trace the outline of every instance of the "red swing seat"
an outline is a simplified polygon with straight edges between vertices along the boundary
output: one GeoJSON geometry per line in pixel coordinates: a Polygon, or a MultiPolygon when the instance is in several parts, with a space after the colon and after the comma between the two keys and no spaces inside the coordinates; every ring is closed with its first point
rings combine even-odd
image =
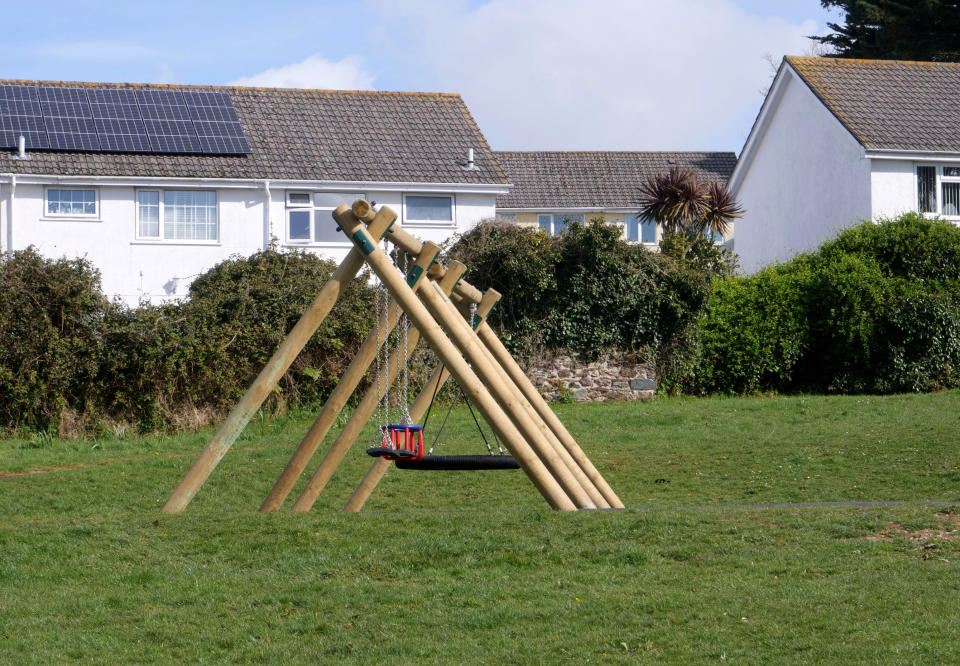
{"type": "Polygon", "coordinates": [[[403,460],[411,461],[421,459],[424,454],[423,427],[415,424],[390,424],[384,428],[382,444],[377,447],[372,447],[367,450],[368,455],[385,458],[392,461],[403,460]]]}

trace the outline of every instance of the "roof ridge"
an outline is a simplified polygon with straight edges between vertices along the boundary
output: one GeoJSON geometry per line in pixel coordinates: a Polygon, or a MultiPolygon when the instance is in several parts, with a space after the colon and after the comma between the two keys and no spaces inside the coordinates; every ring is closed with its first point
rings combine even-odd
{"type": "Polygon", "coordinates": [[[418,91],[390,91],[368,90],[338,89],[302,88],[258,86],[183,84],[155,83],[70,81],[50,80],[11,79],[0,79],[0,85],[64,86],[86,87],[137,88],[198,89],[247,90],[291,92],[303,92],[322,93],[419,96],[426,96],[462,98],[459,93],[418,91]]]}
{"type": "Polygon", "coordinates": [[[724,154],[726,153],[735,154],[735,151],[706,150],[690,151],[669,150],[667,151],[640,151],[618,150],[586,150],[564,151],[555,150],[553,151],[512,151],[498,150],[493,153],[508,153],[529,155],[546,154],[628,154],[660,155],[665,154],[724,154]]]}
{"type": "Polygon", "coordinates": [[[939,66],[956,67],[960,68],[960,63],[954,62],[925,61],[913,60],[883,59],[849,58],[821,56],[796,56],[788,55],[783,58],[791,63],[803,61],[808,62],[813,61],[834,64],[849,64],[853,63],[858,64],[905,64],[929,66],[939,66]]]}

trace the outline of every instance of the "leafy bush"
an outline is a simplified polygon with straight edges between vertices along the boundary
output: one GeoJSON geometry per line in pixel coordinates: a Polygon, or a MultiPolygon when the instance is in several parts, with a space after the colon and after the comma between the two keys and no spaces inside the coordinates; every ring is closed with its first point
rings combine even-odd
{"type": "Polygon", "coordinates": [[[700,331],[695,361],[689,363],[683,387],[696,392],[744,392],[775,390],[882,393],[927,390],[960,385],[955,370],[960,360],[960,229],[951,224],[909,213],[896,219],[858,225],[823,244],[819,250],[744,278],[730,278],[716,283],[700,331]]]}
{"type": "Polygon", "coordinates": [[[47,260],[32,247],[25,250],[0,255],[0,394],[0,428],[13,429],[20,428],[44,430],[58,422],[60,412],[67,406],[82,408],[90,398],[88,390],[97,373],[102,341],[101,334],[104,315],[109,305],[100,288],[100,273],[85,259],[47,260]]]}
{"type": "Polygon", "coordinates": [[[662,349],[678,350],[708,297],[710,275],[690,265],[622,241],[620,230],[597,218],[586,225],[572,223],[567,233],[552,238],[540,230],[495,222],[483,223],[459,238],[448,253],[468,265],[467,279],[476,286],[493,287],[505,295],[490,319],[515,353],[529,355],[544,347],[570,350],[590,359],[607,350],[642,351],[652,360],[667,362],[662,349]]]}

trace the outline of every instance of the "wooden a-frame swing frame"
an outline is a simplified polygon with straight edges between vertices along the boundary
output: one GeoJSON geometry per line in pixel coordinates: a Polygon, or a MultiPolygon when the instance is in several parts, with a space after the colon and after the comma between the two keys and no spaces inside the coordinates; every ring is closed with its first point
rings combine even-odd
{"type": "MultiPolygon", "coordinates": [[[[456,260],[443,267],[438,261],[440,249],[435,243],[423,243],[394,225],[397,214],[386,206],[375,212],[367,201],[357,200],[352,207],[341,205],[332,215],[354,246],[282,343],[163,506],[163,512],[182,513],[330,311],[346,287],[366,263],[393,297],[377,326],[388,335],[404,312],[413,325],[406,339],[408,357],[423,339],[441,361],[409,411],[414,423],[422,418],[435,391],[452,376],[553,509],[566,511],[624,506],[486,322],[486,317],[501,295],[492,289],[482,293],[461,279],[466,267],[456,260]],[[412,260],[405,276],[378,245],[384,236],[412,260]],[[472,305],[476,306],[472,323],[466,320],[472,305]]],[[[385,336],[373,330],[365,340],[261,506],[260,511],[274,511],[280,508],[372,363],[385,336]]],[[[374,413],[381,397],[400,373],[401,354],[394,354],[386,370],[385,386],[370,386],[293,506],[293,511],[308,511],[374,413]]],[[[391,462],[377,458],[346,505],[343,511],[359,512],[387,470],[391,462]]]]}

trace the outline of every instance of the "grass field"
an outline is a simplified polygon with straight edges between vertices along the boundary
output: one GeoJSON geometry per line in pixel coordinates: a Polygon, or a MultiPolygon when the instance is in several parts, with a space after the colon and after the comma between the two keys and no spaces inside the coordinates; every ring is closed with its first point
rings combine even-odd
{"type": "MultiPolygon", "coordinates": [[[[310,420],[293,417],[251,424],[183,515],[160,515],[159,508],[211,434],[69,442],[41,438],[0,441],[0,600],[0,662],[479,663],[636,662],[835,663],[960,663],[960,392],[908,396],[672,399],[621,405],[557,406],[559,414],[631,511],[552,513],[522,472],[426,473],[391,470],[361,515],[338,513],[370,462],[359,449],[351,454],[309,515],[255,512],[310,420]],[[743,507],[777,503],[924,500],[895,506],[743,507]]],[[[455,412],[444,438],[447,452],[481,452],[466,412],[455,412]]]]}

